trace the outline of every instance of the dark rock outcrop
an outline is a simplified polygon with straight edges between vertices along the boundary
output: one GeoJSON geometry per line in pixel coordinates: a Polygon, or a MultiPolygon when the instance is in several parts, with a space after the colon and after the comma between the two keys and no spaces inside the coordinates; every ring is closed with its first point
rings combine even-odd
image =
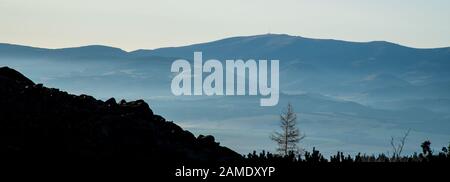
{"type": "Polygon", "coordinates": [[[20,73],[15,70],[11,69],[7,67],[1,67],[0,70],[0,81],[3,82],[14,82],[21,85],[34,85],[34,83],[29,79],[20,73]]]}
{"type": "Polygon", "coordinates": [[[197,138],[191,133],[153,113],[148,104],[141,100],[129,102],[123,100],[118,103],[113,98],[104,102],[87,95],[76,96],[55,89],[47,88],[40,84],[36,84],[15,70],[3,66],[0,71],[0,158],[21,158],[51,160],[70,160],[74,159],[103,160],[140,160],[174,162],[214,162],[240,158],[239,154],[216,143],[213,136],[201,136],[197,138]]]}

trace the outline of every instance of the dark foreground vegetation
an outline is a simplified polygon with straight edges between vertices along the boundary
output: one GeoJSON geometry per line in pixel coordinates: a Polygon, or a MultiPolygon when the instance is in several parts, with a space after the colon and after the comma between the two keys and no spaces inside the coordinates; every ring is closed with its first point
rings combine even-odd
{"type": "Polygon", "coordinates": [[[441,151],[436,154],[434,154],[430,147],[431,143],[430,141],[426,141],[421,144],[422,153],[418,154],[416,153],[410,156],[398,156],[394,157],[383,154],[375,155],[371,155],[359,154],[355,156],[345,155],[341,152],[339,152],[328,159],[321,154],[320,151],[313,149],[313,152],[306,152],[301,155],[296,155],[292,153],[288,155],[284,156],[270,153],[264,151],[259,153],[255,151],[247,155],[244,160],[246,160],[258,163],[264,163],[268,164],[273,163],[287,163],[285,164],[307,163],[311,164],[318,163],[353,163],[376,162],[383,162],[387,163],[392,162],[416,162],[414,163],[423,162],[450,162],[450,145],[447,147],[443,147],[441,151]]]}

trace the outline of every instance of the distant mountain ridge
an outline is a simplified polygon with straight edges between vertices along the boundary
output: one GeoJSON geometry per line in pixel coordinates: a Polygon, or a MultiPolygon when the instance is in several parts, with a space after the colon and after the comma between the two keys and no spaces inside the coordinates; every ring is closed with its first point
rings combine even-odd
{"type": "Polygon", "coordinates": [[[77,47],[65,48],[55,49],[39,48],[27,46],[0,43],[0,51],[3,55],[1,56],[10,57],[8,56],[15,57],[25,57],[23,58],[32,57],[45,57],[49,58],[58,57],[72,57],[77,56],[82,57],[84,54],[87,57],[94,58],[99,56],[102,57],[118,57],[116,56],[122,57],[127,55],[127,52],[117,48],[100,45],[93,45],[77,47]]]}
{"type": "Polygon", "coordinates": [[[22,57],[67,58],[115,59],[120,58],[129,59],[151,57],[170,57],[192,59],[194,51],[203,51],[204,59],[212,58],[219,59],[280,59],[284,65],[293,61],[327,68],[340,69],[354,69],[372,71],[399,69],[405,71],[419,67],[430,70],[439,70],[450,69],[450,47],[427,49],[420,49],[412,48],[384,41],[360,42],[353,42],[329,39],[314,39],[297,36],[292,36],[284,34],[264,34],[262,35],[235,37],[218,40],[210,42],[177,47],[171,47],[148,50],[143,49],[129,52],[124,51],[118,48],[96,45],[70,48],[52,49],[37,48],[31,47],[8,44],[0,44],[0,56],[9,57],[22,57]]]}
{"type": "Polygon", "coordinates": [[[227,59],[280,59],[281,87],[282,91],[292,92],[300,90],[308,92],[320,92],[325,91],[332,95],[343,95],[358,93],[369,93],[364,95],[380,98],[378,92],[389,93],[403,97],[404,90],[411,90],[413,94],[406,94],[408,100],[423,94],[429,94],[429,90],[437,90],[440,97],[446,96],[447,88],[442,86],[450,81],[450,47],[430,49],[416,49],[384,41],[360,42],[353,42],[329,39],[314,39],[283,34],[264,34],[262,35],[233,37],[209,42],[185,46],[161,48],[152,50],[138,50],[129,52],[116,48],[97,45],[69,48],[55,49],[38,48],[8,44],[0,44],[0,60],[27,59],[29,63],[36,59],[45,60],[54,60],[53,64],[59,64],[64,61],[73,64],[83,61],[96,64],[103,64],[95,71],[102,72],[103,68],[120,67],[129,70],[138,70],[143,74],[152,74],[151,77],[160,77],[165,80],[157,80],[165,84],[170,74],[170,65],[172,61],[181,58],[192,60],[194,51],[203,51],[203,59],[215,58],[223,61],[227,59]],[[397,83],[402,85],[391,86],[397,83]],[[163,75],[168,75],[165,79],[163,75]],[[372,77],[376,79],[366,79],[372,77]]]}
{"type": "MultiPolygon", "coordinates": [[[[394,43],[385,41],[354,42],[350,41],[331,39],[325,39],[307,38],[299,36],[293,36],[285,34],[260,34],[262,35],[246,36],[241,36],[221,39],[209,42],[193,44],[192,45],[169,47],[165,47],[154,49],[140,49],[132,51],[125,51],[119,48],[103,45],[91,45],[74,47],[60,48],[44,48],[8,43],[0,43],[0,50],[4,53],[21,53],[21,51],[26,52],[40,53],[48,51],[49,52],[68,52],[76,50],[81,52],[84,51],[95,52],[93,51],[102,52],[114,52],[122,54],[143,55],[152,55],[167,56],[169,55],[164,55],[171,50],[179,49],[179,52],[175,51],[171,56],[178,56],[183,57],[185,49],[205,49],[205,51],[215,48],[220,48],[227,47],[229,48],[220,51],[227,52],[234,50],[238,50],[243,47],[241,44],[251,44],[270,47],[274,49],[288,48],[292,46],[306,46],[305,48],[313,48],[316,46],[331,46],[336,45],[346,47],[353,45],[372,46],[381,49],[385,46],[389,46],[391,48],[397,48],[426,51],[427,50],[445,50],[450,53],[450,47],[428,48],[417,48],[409,47],[394,43]],[[235,47],[235,49],[230,49],[229,47],[235,47]],[[309,46],[305,45],[310,44],[309,46]]],[[[188,52],[189,56],[191,56],[192,52],[188,52]]],[[[261,48],[259,51],[263,51],[261,48]]]]}

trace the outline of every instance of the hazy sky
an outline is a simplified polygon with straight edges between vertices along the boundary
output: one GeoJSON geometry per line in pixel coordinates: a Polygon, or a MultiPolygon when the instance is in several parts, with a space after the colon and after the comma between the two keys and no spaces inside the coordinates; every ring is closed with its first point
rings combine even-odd
{"type": "Polygon", "coordinates": [[[327,38],[357,41],[385,40],[415,47],[439,47],[450,46],[450,0],[284,0],[140,0],[0,0],[0,42],[30,45],[41,47],[56,48],[95,44],[109,45],[127,50],[143,48],[149,49],[159,47],[176,46],[204,42],[232,36],[249,35],[270,33],[281,33],[316,38],[327,38]]]}

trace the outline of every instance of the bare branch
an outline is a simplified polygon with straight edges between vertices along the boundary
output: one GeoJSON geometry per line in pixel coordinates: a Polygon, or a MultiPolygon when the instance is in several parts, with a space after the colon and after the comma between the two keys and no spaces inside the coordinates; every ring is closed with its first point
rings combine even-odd
{"type": "Polygon", "coordinates": [[[400,140],[398,144],[396,146],[395,142],[396,144],[394,137],[391,137],[391,139],[390,143],[393,149],[393,158],[398,158],[400,157],[403,150],[404,146],[406,142],[406,140],[409,134],[411,129],[408,129],[400,140]]]}
{"type": "Polygon", "coordinates": [[[400,156],[402,152],[407,138],[409,134],[411,129],[408,129],[407,131],[402,138],[401,141],[398,151],[398,155],[400,156]]]}

